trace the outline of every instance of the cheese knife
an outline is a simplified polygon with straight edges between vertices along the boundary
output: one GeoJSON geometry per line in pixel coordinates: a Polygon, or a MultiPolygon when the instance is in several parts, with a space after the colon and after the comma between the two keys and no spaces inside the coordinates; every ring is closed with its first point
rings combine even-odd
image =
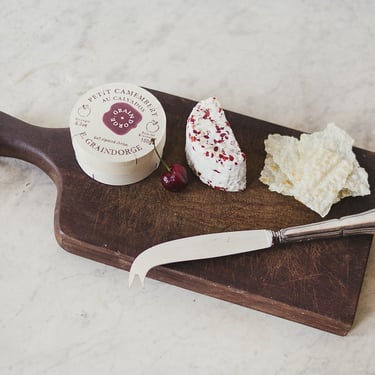
{"type": "Polygon", "coordinates": [[[375,234],[375,208],[361,213],[330,220],[304,225],[286,228],[276,231],[264,229],[260,230],[247,230],[205,234],[173,240],[152,246],[137,256],[132,264],[129,275],[129,288],[132,284],[137,274],[142,285],[146,276],[150,269],[164,264],[226,256],[269,248],[277,244],[285,244],[293,242],[297,242],[366,234],[371,235],[375,234]]]}

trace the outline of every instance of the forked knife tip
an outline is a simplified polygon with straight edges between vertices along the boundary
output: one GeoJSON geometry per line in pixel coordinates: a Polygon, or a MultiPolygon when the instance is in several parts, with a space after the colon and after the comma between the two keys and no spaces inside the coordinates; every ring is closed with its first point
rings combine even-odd
{"type": "Polygon", "coordinates": [[[144,277],[140,277],[142,276],[140,275],[139,274],[130,272],[129,277],[129,289],[133,284],[134,280],[136,276],[138,276],[141,284],[142,289],[144,286],[144,277]]]}

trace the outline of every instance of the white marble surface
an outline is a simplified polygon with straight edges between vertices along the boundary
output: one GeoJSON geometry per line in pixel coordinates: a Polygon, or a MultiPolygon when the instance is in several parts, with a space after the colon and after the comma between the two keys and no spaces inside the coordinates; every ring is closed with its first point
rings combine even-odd
{"type": "MultiPolygon", "coordinates": [[[[78,95],[99,84],[122,80],[197,100],[215,94],[227,109],[306,131],[321,129],[328,122],[333,121],[353,135],[357,146],[375,151],[375,1],[267,1],[255,0],[231,2],[220,0],[194,1],[181,0],[93,1],[22,0],[0,2],[0,110],[40,126],[66,127],[70,111],[78,95]]],[[[354,327],[346,338],[340,337],[151,280],[147,280],[146,289],[127,288],[128,273],[74,256],[60,249],[55,241],[53,231],[53,213],[56,194],[54,184],[40,170],[24,162],[0,157],[0,374],[248,374],[375,374],[375,261],[372,249],[354,327]]]]}

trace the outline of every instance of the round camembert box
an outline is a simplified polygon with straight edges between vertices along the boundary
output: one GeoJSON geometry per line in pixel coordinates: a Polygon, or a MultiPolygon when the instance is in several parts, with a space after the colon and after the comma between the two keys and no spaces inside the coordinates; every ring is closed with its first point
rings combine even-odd
{"type": "Polygon", "coordinates": [[[154,150],[154,145],[161,156],[165,144],[166,136],[166,116],[161,104],[149,91],[134,85],[126,83],[112,83],[92,89],[79,98],[72,111],[70,119],[70,131],[77,162],[85,173],[95,180],[110,185],[125,185],[135,183],[149,176],[159,166],[159,159],[154,150]]]}

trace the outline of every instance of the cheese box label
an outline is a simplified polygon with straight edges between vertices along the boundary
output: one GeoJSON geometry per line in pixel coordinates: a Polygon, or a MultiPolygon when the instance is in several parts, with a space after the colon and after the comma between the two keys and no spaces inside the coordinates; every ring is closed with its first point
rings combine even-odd
{"type": "Polygon", "coordinates": [[[166,124],[165,113],[159,101],[148,91],[135,85],[124,83],[113,83],[92,89],[80,97],[72,111],[70,122],[70,127],[73,145],[76,151],[79,150],[81,157],[118,162],[134,161],[153,151],[153,142],[157,145],[165,140],[166,124]]]}

